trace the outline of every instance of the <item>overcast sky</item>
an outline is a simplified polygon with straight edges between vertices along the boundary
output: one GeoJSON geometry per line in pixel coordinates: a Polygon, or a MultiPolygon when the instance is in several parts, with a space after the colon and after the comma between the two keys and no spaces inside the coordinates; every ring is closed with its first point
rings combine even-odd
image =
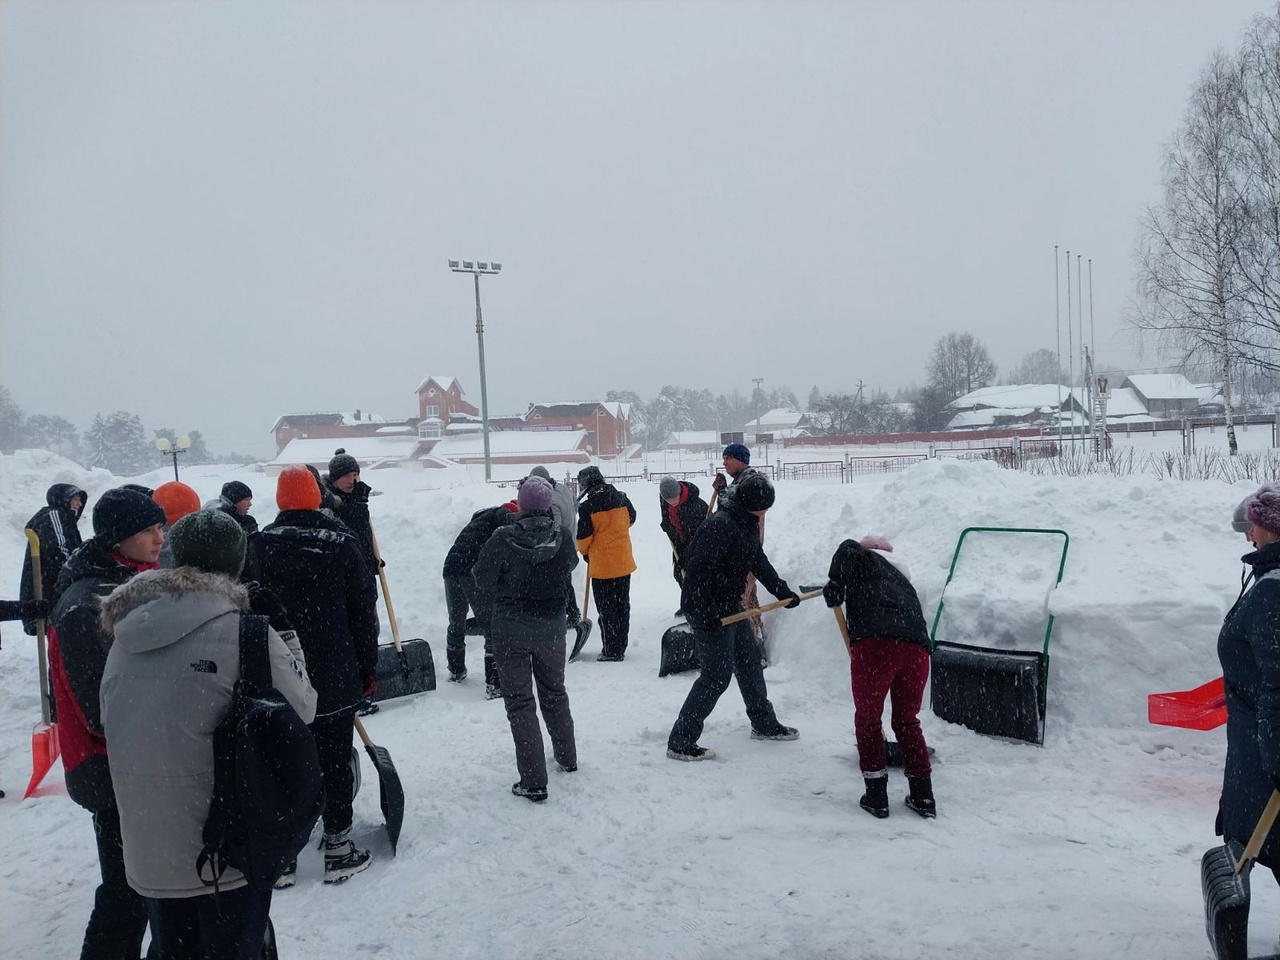
{"type": "Polygon", "coordinates": [[[1140,208],[1158,198],[1161,149],[1180,119],[1190,85],[1216,45],[1230,46],[1265,2],[1018,2],[398,3],[0,2],[0,6],[0,380],[29,413],[62,414],[83,430],[96,411],[133,410],[152,428],[201,429],[215,452],[273,453],[269,429],[279,413],[362,408],[389,416],[416,416],[414,389],[426,374],[455,375],[479,405],[472,281],[447,269],[448,257],[501,260],[502,276],[482,281],[490,413],[522,413],[531,401],[602,398],[607,389],[634,389],[647,398],[665,384],[749,393],[753,376],[796,391],[894,387],[920,381],[931,342],[953,329],[983,338],[1002,369],[1055,339],[1053,244],[1092,258],[1099,359],[1150,367],[1156,357],[1134,357],[1121,319],[1132,291],[1130,256],[1140,208]]]}

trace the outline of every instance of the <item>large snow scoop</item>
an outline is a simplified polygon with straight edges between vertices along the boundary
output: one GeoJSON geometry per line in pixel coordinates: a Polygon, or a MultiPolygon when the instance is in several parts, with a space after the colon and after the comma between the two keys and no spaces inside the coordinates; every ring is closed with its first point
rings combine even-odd
{"type": "Polygon", "coordinates": [[[1271,795],[1254,831],[1243,851],[1237,856],[1238,843],[1231,841],[1209,850],[1203,855],[1201,865],[1201,881],[1205,913],[1206,931],[1217,960],[1247,960],[1248,917],[1250,900],[1249,873],[1253,860],[1260,851],[1280,811],[1280,790],[1275,790],[1271,795]]]}
{"type": "Polygon", "coordinates": [[[936,640],[945,602],[946,585],[952,581],[964,543],[969,533],[1038,534],[1064,538],[1054,586],[1061,582],[1070,536],[1061,529],[994,527],[968,527],[960,534],[930,633],[932,649],[930,707],[938,717],[983,734],[1043,744],[1049,660],[1048,650],[1055,616],[1048,614],[1041,650],[1007,649],[936,640]]]}
{"type": "MultiPolygon", "coordinates": [[[[57,725],[51,721],[51,713],[49,699],[49,678],[46,645],[46,620],[36,619],[37,637],[38,670],[41,706],[41,722],[34,727],[32,735],[32,774],[24,794],[24,799],[32,796],[60,754],[60,748],[57,725]]],[[[36,600],[43,600],[40,542],[37,532],[28,528],[24,532],[30,544],[33,595],[36,600]]]]}
{"type": "Polygon", "coordinates": [[[1148,695],[1148,718],[1150,723],[1199,730],[1213,729],[1227,722],[1226,701],[1223,678],[1219,677],[1192,690],[1152,694],[1148,695]]]}
{"type": "Polygon", "coordinates": [[[567,662],[572,662],[579,657],[592,631],[593,623],[588,616],[591,584],[590,567],[589,557],[586,566],[586,581],[581,618],[575,627],[576,637],[567,662]]]}
{"type": "Polygon", "coordinates": [[[354,717],[355,729],[363,743],[378,775],[380,794],[380,804],[393,855],[395,855],[403,823],[405,800],[403,789],[397,770],[387,749],[374,744],[359,717],[354,717]]]}
{"type": "Polygon", "coordinates": [[[386,577],[376,539],[371,532],[374,553],[379,562],[377,572],[391,627],[393,644],[379,646],[376,668],[377,683],[371,699],[375,702],[379,702],[427,692],[436,689],[434,662],[428,641],[422,638],[414,638],[402,644],[386,577]]]}

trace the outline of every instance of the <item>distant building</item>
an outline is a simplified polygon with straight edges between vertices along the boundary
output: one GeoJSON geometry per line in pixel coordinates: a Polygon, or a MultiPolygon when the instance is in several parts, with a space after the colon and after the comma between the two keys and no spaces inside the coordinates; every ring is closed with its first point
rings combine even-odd
{"type": "Polygon", "coordinates": [[[676,431],[669,434],[660,445],[660,449],[675,450],[693,453],[703,453],[719,455],[722,449],[719,434],[713,430],[696,430],[692,431],[676,431]]]}
{"type": "Polygon", "coordinates": [[[416,389],[419,414],[417,426],[419,438],[424,441],[433,441],[461,432],[470,432],[481,429],[480,410],[466,400],[460,383],[456,378],[448,376],[427,376],[416,389]]]}
{"type": "Polygon", "coordinates": [[[772,436],[773,442],[811,435],[810,426],[807,414],[784,407],[770,410],[748,421],[742,428],[748,443],[757,443],[757,434],[764,436],[772,436]]]}
{"type": "Polygon", "coordinates": [[[947,430],[963,430],[986,429],[1004,426],[1057,426],[1060,417],[1064,425],[1082,424],[1087,416],[1078,390],[1054,384],[1025,384],[980,388],[954,400],[947,407],[956,412],[947,425],[947,430]]]}
{"type": "Polygon", "coordinates": [[[414,436],[417,431],[417,419],[390,420],[377,414],[364,414],[359,408],[353,412],[297,413],[280,416],[272,427],[278,454],[292,441],[298,439],[343,439],[378,436],[414,436]]]}
{"type": "Polygon", "coordinates": [[[1203,387],[1197,387],[1181,374],[1141,374],[1127,377],[1122,386],[1133,390],[1146,409],[1147,413],[1156,418],[1169,419],[1178,419],[1199,414],[1204,392],[1203,387]]]}
{"type": "Polygon", "coordinates": [[[608,401],[585,402],[581,401],[558,401],[531,404],[518,428],[504,425],[504,429],[534,432],[581,430],[587,434],[589,450],[600,457],[614,457],[628,452],[632,444],[631,435],[630,404],[608,401]]]}

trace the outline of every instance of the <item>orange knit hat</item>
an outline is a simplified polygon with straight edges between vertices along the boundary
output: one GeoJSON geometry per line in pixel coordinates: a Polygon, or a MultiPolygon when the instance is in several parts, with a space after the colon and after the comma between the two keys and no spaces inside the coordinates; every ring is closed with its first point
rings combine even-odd
{"type": "Polygon", "coordinates": [[[178,481],[169,481],[157,487],[151,497],[165,511],[166,525],[171,526],[183,517],[198,511],[201,505],[199,497],[195,490],[186,484],[178,481]]]}
{"type": "Polygon", "coordinates": [[[317,510],[321,502],[320,490],[311,473],[303,465],[290,465],[283,469],[277,480],[276,497],[277,507],[281,510],[317,510]]]}

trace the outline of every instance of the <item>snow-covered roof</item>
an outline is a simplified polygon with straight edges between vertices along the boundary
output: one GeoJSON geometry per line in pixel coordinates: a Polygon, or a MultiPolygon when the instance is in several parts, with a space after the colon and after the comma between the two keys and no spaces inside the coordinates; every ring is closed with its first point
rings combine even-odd
{"type": "Polygon", "coordinates": [[[958,413],[948,422],[946,429],[951,430],[992,426],[999,411],[993,408],[987,407],[980,409],[963,411],[958,413]]]}
{"type": "Polygon", "coordinates": [[[1060,398],[1064,404],[1073,397],[1079,402],[1079,390],[1056,384],[1023,384],[987,387],[972,391],[951,402],[948,407],[959,410],[981,407],[1010,408],[1042,408],[1057,409],[1060,398]]]}
{"type": "MultiPolygon", "coordinates": [[[[586,436],[583,430],[518,431],[490,431],[489,436],[491,456],[542,455],[575,451],[581,446],[586,436]]],[[[483,433],[472,433],[445,436],[430,451],[435,458],[455,459],[483,454],[483,433]]]]}
{"type": "MultiPolygon", "coordinates": [[[[804,413],[784,407],[772,409],[760,415],[758,419],[760,432],[773,432],[797,426],[801,420],[805,417],[804,413]]],[[[751,418],[743,427],[747,432],[756,431],[757,418],[751,418]]]]}
{"type": "Polygon", "coordinates": [[[373,423],[403,422],[404,417],[397,420],[389,420],[380,414],[367,414],[360,411],[330,411],[328,412],[296,412],[279,416],[271,429],[276,430],[284,421],[289,421],[292,426],[323,425],[339,425],[349,426],[373,423]]]}
{"type": "Polygon", "coordinates": [[[415,430],[412,426],[405,424],[397,424],[377,428],[379,429],[375,430],[375,436],[388,436],[412,434],[415,430]]]}
{"type": "Polygon", "coordinates": [[[719,434],[714,430],[702,430],[698,431],[675,431],[669,434],[663,444],[665,446],[706,446],[711,447],[719,445],[719,434]]]}
{"type": "Polygon", "coordinates": [[[1108,421],[1117,418],[1140,416],[1147,416],[1148,412],[1145,404],[1135,391],[1129,387],[1119,387],[1111,390],[1106,410],[1108,421]]]}
{"type": "Polygon", "coordinates": [[[614,401],[580,401],[560,401],[538,402],[530,404],[529,412],[539,408],[548,415],[555,416],[566,416],[589,413],[597,407],[601,407],[617,419],[629,419],[631,404],[614,401]]]}
{"type": "MultiPolygon", "coordinates": [[[[456,378],[449,376],[427,376],[417,387],[414,392],[418,393],[426,386],[428,382],[433,381],[446,393],[454,384],[456,378]]],[[[459,383],[459,394],[463,392],[459,383]]]]}
{"type": "Polygon", "coordinates": [[[282,466],[294,464],[327,464],[339,446],[363,464],[386,460],[401,460],[409,458],[417,448],[418,440],[416,436],[404,437],[367,436],[357,437],[292,439],[285,447],[269,464],[282,466]]]}
{"type": "Polygon", "coordinates": [[[1202,390],[1192,383],[1182,374],[1141,374],[1128,376],[1124,384],[1136,388],[1140,394],[1149,400],[1154,399],[1169,400],[1182,399],[1201,400],[1202,390]]]}

